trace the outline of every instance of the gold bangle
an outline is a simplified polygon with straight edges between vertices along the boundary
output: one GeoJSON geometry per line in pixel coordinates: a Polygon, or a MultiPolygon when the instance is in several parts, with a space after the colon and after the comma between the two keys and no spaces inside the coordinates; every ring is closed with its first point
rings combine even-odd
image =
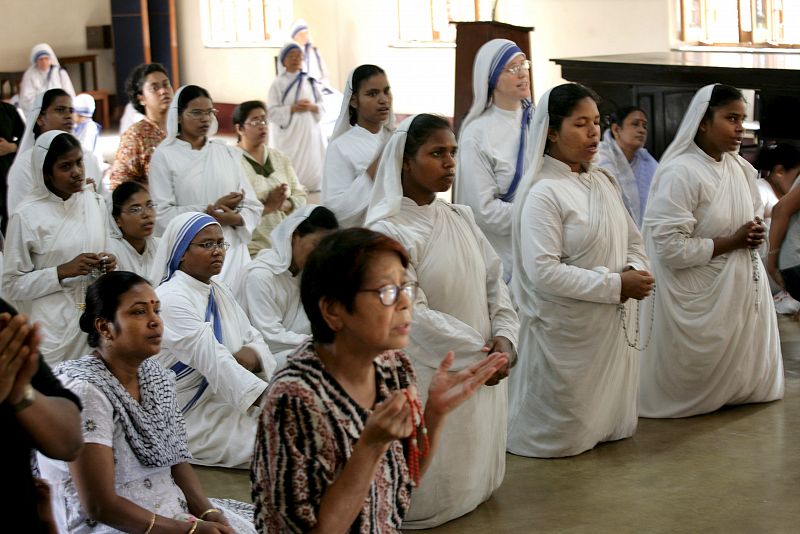
{"type": "Polygon", "coordinates": [[[197,519],[193,524],[189,531],[188,530],[187,534],[194,534],[197,528],[199,523],[203,521],[202,519],[197,519]]]}
{"type": "Polygon", "coordinates": [[[153,513],[148,526],[144,534],[150,534],[150,533],[154,527],[156,519],[156,515],[157,514],[153,513]]]}
{"type": "Polygon", "coordinates": [[[205,520],[205,516],[212,513],[216,513],[221,514],[222,512],[218,509],[214,508],[210,508],[202,513],[199,517],[201,518],[199,519],[205,520]]]}

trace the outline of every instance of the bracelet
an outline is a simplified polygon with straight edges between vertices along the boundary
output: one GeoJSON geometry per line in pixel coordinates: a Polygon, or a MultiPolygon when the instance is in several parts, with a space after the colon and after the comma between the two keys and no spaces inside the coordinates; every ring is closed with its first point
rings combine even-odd
{"type": "Polygon", "coordinates": [[[199,517],[201,520],[205,520],[206,515],[213,513],[221,514],[222,512],[218,509],[214,508],[210,508],[202,513],[199,517]]]}
{"type": "Polygon", "coordinates": [[[150,534],[150,533],[154,527],[156,519],[156,515],[157,514],[153,513],[148,526],[144,534],[150,534]]]}
{"type": "Polygon", "coordinates": [[[770,250],[768,253],[768,255],[772,255],[779,254],[781,249],[779,248],[775,250],[770,250]]]}
{"type": "Polygon", "coordinates": [[[194,534],[199,524],[199,523],[203,521],[202,519],[197,519],[193,524],[189,531],[188,530],[187,534],[194,534]]]}

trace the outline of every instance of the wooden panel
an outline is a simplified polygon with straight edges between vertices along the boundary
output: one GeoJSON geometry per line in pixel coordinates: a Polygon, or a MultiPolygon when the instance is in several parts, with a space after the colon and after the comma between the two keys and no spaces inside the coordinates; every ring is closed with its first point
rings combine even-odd
{"type": "Polygon", "coordinates": [[[127,104],[127,96],[125,90],[125,82],[131,71],[137,66],[145,61],[145,41],[143,37],[144,22],[141,7],[143,3],[139,0],[112,0],[111,4],[112,14],[112,28],[114,49],[116,92],[118,96],[118,104],[127,104]]]}
{"type": "Polygon", "coordinates": [[[531,58],[530,47],[530,33],[534,29],[530,27],[519,27],[504,23],[480,21],[481,22],[457,22],[454,102],[453,122],[457,133],[461,122],[468,112],[472,102],[472,74],[474,58],[481,46],[492,39],[503,38],[514,41],[528,58],[531,58]]]}

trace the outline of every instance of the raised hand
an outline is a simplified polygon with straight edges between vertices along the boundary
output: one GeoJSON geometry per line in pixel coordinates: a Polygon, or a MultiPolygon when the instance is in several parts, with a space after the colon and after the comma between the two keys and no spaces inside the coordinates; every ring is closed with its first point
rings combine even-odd
{"type": "Polygon", "coordinates": [[[486,358],[457,373],[448,372],[455,358],[453,351],[447,353],[433,377],[428,392],[428,398],[426,406],[426,420],[428,410],[439,416],[444,416],[456,408],[464,402],[501,369],[508,365],[508,354],[499,352],[492,353],[486,358]]]}
{"type": "Polygon", "coordinates": [[[369,416],[359,439],[370,445],[375,445],[387,448],[392,441],[408,437],[412,431],[411,409],[408,403],[403,390],[393,391],[391,396],[377,405],[374,411],[369,416]]]}
{"type": "Polygon", "coordinates": [[[262,202],[264,206],[264,214],[272,213],[281,209],[288,197],[288,184],[280,184],[269,192],[266,197],[262,202]]]}
{"type": "Polygon", "coordinates": [[[19,314],[12,318],[8,313],[2,313],[0,318],[0,403],[8,401],[14,404],[20,401],[24,394],[24,389],[30,382],[38,367],[38,350],[39,336],[37,327],[29,325],[26,315],[19,314]]]}
{"type": "Polygon", "coordinates": [[[231,192],[224,196],[219,198],[214,204],[214,206],[220,208],[223,206],[225,206],[234,211],[242,201],[244,197],[243,192],[231,192]]]}

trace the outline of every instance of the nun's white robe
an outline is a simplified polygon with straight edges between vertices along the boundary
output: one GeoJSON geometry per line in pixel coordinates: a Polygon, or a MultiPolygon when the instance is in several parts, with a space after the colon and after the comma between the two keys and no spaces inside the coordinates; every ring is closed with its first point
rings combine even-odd
{"type": "MultiPolygon", "coordinates": [[[[396,239],[406,247],[411,258],[407,279],[419,282],[419,289],[407,352],[415,367],[421,399],[424,404],[431,379],[445,354],[451,350],[456,352],[452,372],[463,369],[487,356],[481,349],[487,341],[496,336],[505,336],[516,347],[519,323],[510,298],[509,290],[502,277],[502,263],[476,224],[469,208],[437,200],[422,207],[404,196],[398,213],[372,224],[371,228],[396,239]]],[[[402,527],[417,529],[433,527],[468,513],[490,497],[502,482],[505,472],[507,401],[507,379],[496,386],[482,386],[471,398],[449,415],[442,431],[439,449],[419,487],[413,493],[411,507],[402,527]]]]}
{"type": "MultiPolygon", "coordinates": [[[[520,241],[521,276],[527,280],[525,292],[518,299],[521,326],[518,366],[511,375],[508,450],[513,453],[533,457],[559,457],[575,455],[590,449],[600,442],[621,439],[633,435],[637,425],[637,390],[639,371],[639,353],[626,344],[619,309],[621,290],[620,272],[627,266],[646,270],[648,266],[640,234],[625,208],[616,181],[600,169],[591,168],[586,172],[574,173],[567,164],[545,155],[536,181],[522,201],[520,241]]],[[[630,300],[626,305],[630,337],[635,336],[635,308],[630,300]]]]}
{"type": "Polygon", "coordinates": [[[182,407],[187,429],[189,448],[194,458],[191,463],[213,466],[247,468],[252,454],[260,409],[253,405],[267,387],[267,380],[275,370],[275,361],[258,331],[251,326],[245,314],[228,288],[213,281],[208,285],[178,270],[171,278],[156,288],[161,304],[161,316],[164,322],[162,349],[157,358],[165,368],[173,368],[180,363],[194,370],[177,369],[178,404],[182,407]],[[259,354],[264,372],[257,376],[239,364],[232,355],[246,345],[259,354]],[[206,322],[206,313],[212,288],[222,322],[222,344],[215,338],[211,322],[206,322]]]}
{"type": "Polygon", "coordinates": [[[245,224],[236,227],[222,226],[224,239],[230,243],[222,271],[217,277],[236,291],[242,278],[244,269],[250,258],[247,246],[251,239],[253,230],[260,224],[263,207],[256,195],[241,165],[241,152],[236,148],[214,140],[208,140],[200,150],[193,150],[188,142],[175,138],[168,143],[163,141],[154,152],[150,163],[149,188],[153,200],[157,205],[156,234],[161,235],[168,224],[176,215],[187,212],[204,212],[209,204],[232,192],[245,192],[239,211],[245,224]]]}
{"type": "Polygon", "coordinates": [[[639,414],[645,417],[685,417],[714,411],[725,405],[772,401],[784,397],[783,365],[776,315],[766,272],[755,250],[741,249],[713,257],[714,238],[731,235],[756,216],[763,218],[763,207],[756,182],[757,171],[739,155],[724,153],[719,163],[693,144],[659,170],[648,204],[643,229],[657,284],[652,342],[642,358],[639,414]]]}

